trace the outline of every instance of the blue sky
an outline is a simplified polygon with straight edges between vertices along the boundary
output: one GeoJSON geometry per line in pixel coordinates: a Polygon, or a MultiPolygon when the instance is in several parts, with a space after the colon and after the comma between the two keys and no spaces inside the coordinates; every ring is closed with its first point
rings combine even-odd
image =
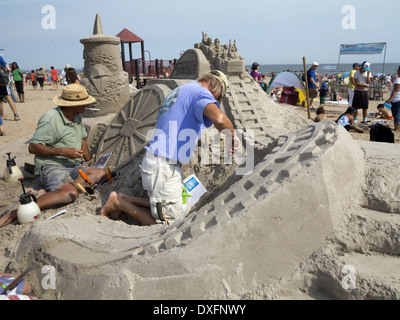
{"type": "MultiPolygon", "coordinates": [[[[83,67],[83,45],[78,41],[92,34],[96,14],[100,15],[104,33],[115,36],[125,27],[145,40],[146,59],[170,59],[179,58],[181,52],[190,48],[201,40],[203,30],[213,39],[219,38],[222,44],[228,44],[230,40],[236,39],[239,53],[246,59],[246,65],[256,61],[262,64],[301,64],[304,55],[308,63],[315,61],[322,63],[337,63],[340,43],[387,42],[386,62],[395,63],[400,62],[400,42],[397,35],[400,0],[373,1],[349,0],[321,1],[307,0],[299,1],[291,0],[281,1],[259,0],[203,0],[199,2],[179,0],[151,0],[145,1],[111,0],[0,0],[0,25],[1,31],[0,52],[7,62],[16,61],[22,69],[32,69],[43,65],[47,68],[52,65],[61,70],[67,62],[77,68],[83,67]],[[42,22],[49,16],[41,11],[47,4],[55,8],[55,29],[44,29],[42,22]],[[354,10],[342,12],[344,6],[351,6],[354,10]]],[[[341,56],[341,63],[365,60],[373,62],[383,62],[383,54],[363,57],[341,56]]],[[[133,57],[140,57],[140,45],[133,45],[133,57]]]]}

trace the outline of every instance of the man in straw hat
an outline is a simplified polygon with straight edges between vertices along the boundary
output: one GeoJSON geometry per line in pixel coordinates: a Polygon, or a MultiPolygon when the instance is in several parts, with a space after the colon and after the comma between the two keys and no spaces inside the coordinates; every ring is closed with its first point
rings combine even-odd
{"type": "MultiPolygon", "coordinates": [[[[86,174],[91,182],[97,183],[106,176],[105,170],[98,168],[85,168],[81,166],[84,160],[88,162],[91,158],[86,140],[87,133],[81,118],[86,106],[96,102],[95,98],[89,95],[84,86],[77,84],[72,84],[63,87],[62,94],[55,96],[53,100],[57,107],[47,112],[39,119],[37,127],[28,147],[29,152],[35,155],[35,168],[34,173],[39,179],[44,188],[39,192],[37,203],[41,210],[59,207],[73,202],[78,196],[77,182],[85,187],[85,182],[78,172],[79,168],[86,174]]],[[[0,228],[17,218],[16,209],[0,219],[0,228]]]]}
{"type": "Polygon", "coordinates": [[[100,212],[102,216],[111,217],[115,211],[122,211],[130,215],[143,225],[155,224],[164,218],[157,210],[157,203],[162,203],[166,219],[169,223],[185,218],[185,213],[183,208],[182,191],[183,184],[181,164],[188,163],[191,155],[204,128],[214,124],[217,130],[228,136],[229,148],[233,151],[239,148],[240,142],[236,136],[231,122],[224,112],[220,110],[220,102],[228,87],[228,80],[223,72],[214,70],[209,72],[197,81],[189,82],[173,90],[167,97],[160,108],[155,129],[149,143],[146,147],[146,153],[141,164],[143,188],[147,191],[149,198],[133,197],[112,192],[106,204],[100,212]]]}

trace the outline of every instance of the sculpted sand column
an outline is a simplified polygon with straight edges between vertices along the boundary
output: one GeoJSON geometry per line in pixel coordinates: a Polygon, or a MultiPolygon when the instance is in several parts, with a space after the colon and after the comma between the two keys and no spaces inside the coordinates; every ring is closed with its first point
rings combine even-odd
{"type": "Polygon", "coordinates": [[[106,115],[110,113],[116,113],[122,106],[126,104],[130,97],[129,88],[128,74],[123,71],[119,48],[120,38],[104,34],[99,15],[96,16],[93,33],[92,36],[79,40],[84,46],[83,57],[85,61],[84,66],[84,76],[81,82],[87,89],[88,93],[96,98],[97,102],[92,107],[101,110],[99,111],[85,110],[85,116],[93,117],[106,115]]]}

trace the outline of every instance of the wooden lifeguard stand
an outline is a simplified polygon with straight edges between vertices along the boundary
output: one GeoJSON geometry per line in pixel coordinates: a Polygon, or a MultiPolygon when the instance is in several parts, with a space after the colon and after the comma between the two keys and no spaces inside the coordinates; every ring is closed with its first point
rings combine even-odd
{"type": "Polygon", "coordinates": [[[127,29],[125,28],[115,36],[121,38],[121,50],[123,70],[127,72],[130,77],[140,73],[136,69],[134,62],[132,52],[132,43],[141,43],[142,68],[142,72],[145,76],[146,72],[146,67],[144,53],[144,40],[139,37],[127,29]],[[129,43],[129,62],[130,63],[126,64],[125,57],[125,43],[129,43]],[[129,67],[127,68],[127,64],[129,67]]]}

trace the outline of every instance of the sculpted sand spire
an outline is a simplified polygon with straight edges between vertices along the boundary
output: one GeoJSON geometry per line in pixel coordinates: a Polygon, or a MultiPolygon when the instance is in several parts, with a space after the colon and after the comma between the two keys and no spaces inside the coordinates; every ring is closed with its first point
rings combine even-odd
{"type": "Polygon", "coordinates": [[[99,15],[96,15],[92,36],[79,40],[84,45],[83,58],[85,59],[84,70],[85,74],[81,82],[86,87],[89,94],[95,97],[97,101],[93,106],[101,111],[86,110],[84,115],[90,117],[101,116],[116,112],[128,101],[130,96],[129,89],[128,74],[123,71],[119,50],[120,38],[104,34],[101,22],[99,15]]]}

